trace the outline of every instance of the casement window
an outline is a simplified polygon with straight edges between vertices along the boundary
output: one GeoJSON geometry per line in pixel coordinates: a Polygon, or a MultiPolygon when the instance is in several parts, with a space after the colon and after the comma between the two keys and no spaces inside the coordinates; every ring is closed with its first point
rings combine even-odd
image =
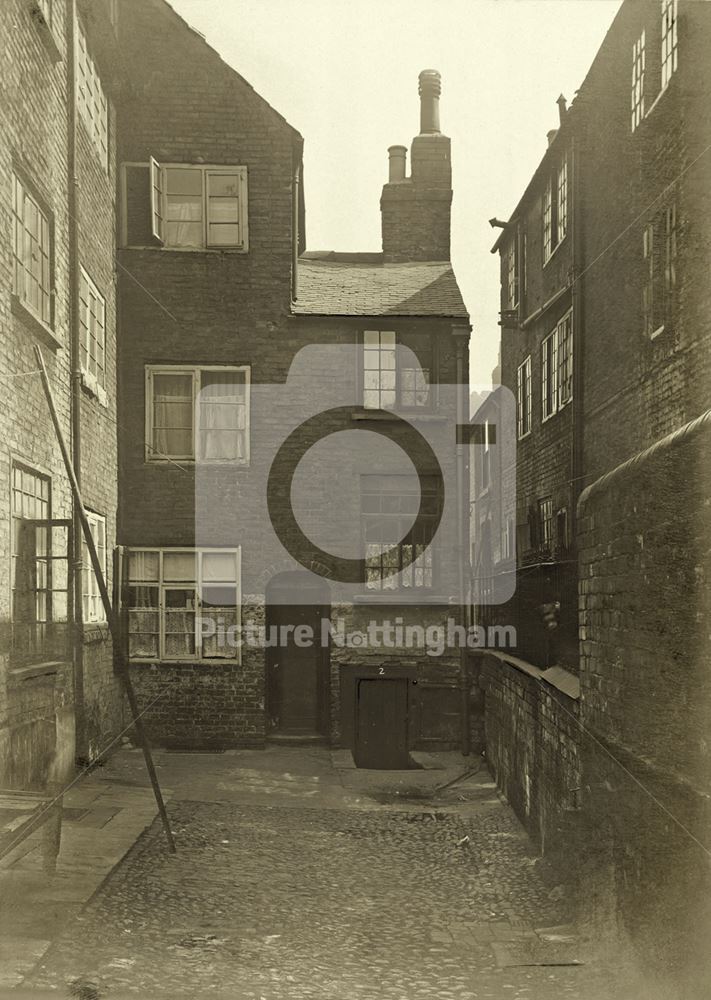
{"type": "Polygon", "coordinates": [[[546,497],[538,500],[538,545],[539,547],[550,551],[553,543],[554,520],[553,509],[553,502],[551,497],[546,497]]]}
{"type": "Polygon", "coordinates": [[[514,310],[518,307],[519,299],[519,264],[518,241],[518,233],[512,239],[508,247],[506,254],[506,305],[509,310],[514,310]]]}
{"type": "Polygon", "coordinates": [[[128,163],[123,165],[123,243],[127,246],[147,247],[159,245],[166,249],[183,250],[214,249],[248,251],[248,211],[247,170],[246,166],[179,164],[161,164],[151,157],[149,163],[128,163]]]}
{"type": "Polygon", "coordinates": [[[438,478],[425,476],[425,485],[421,494],[420,481],[416,476],[390,476],[368,475],[361,477],[361,519],[366,557],[366,590],[372,591],[426,590],[432,588],[436,567],[431,539],[440,513],[442,501],[438,491],[438,478]],[[422,536],[411,538],[404,542],[422,504],[422,536]]]}
{"type": "Polygon", "coordinates": [[[19,177],[13,172],[12,180],[13,254],[14,259],[13,278],[13,291],[21,303],[39,320],[48,326],[52,326],[51,249],[51,229],[49,216],[19,177]]]}
{"type": "Polygon", "coordinates": [[[484,421],[482,446],[480,450],[480,474],[481,490],[487,490],[491,484],[492,474],[491,466],[492,458],[491,444],[495,442],[495,427],[493,427],[488,419],[484,421]]]}
{"type": "MultiPolygon", "coordinates": [[[[84,623],[104,622],[106,617],[99,589],[98,583],[85,539],[82,536],[82,617],[84,623]]],[[[87,517],[102,572],[105,580],[107,565],[106,526],[106,520],[104,516],[87,510],[87,517]]]]}
{"type": "Polygon", "coordinates": [[[645,32],[643,31],[639,39],[634,43],[632,53],[632,79],[631,102],[631,130],[635,131],[644,117],[645,113],[645,104],[644,83],[646,62],[645,39],[645,32]]]}
{"type": "Polygon", "coordinates": [[[146,461],[177,460],[245,464],[249,463],[249,368],[164,366],[147,366],[146,371],[146,461]]]}
{"type": "Polygon", "coordinates": [[[12,462],[11,474],[11,575],[12,639],[13,661],[18,664],[63,656],[67,653],[70,576],[69,571],[69,553],[71,549],[71,526],[69,520],[52,520],[51,478],[19,462],[12,462]]]}
{"type": "Polygon", "coordinates": [[[548,260],[567,234],[568,204],[568,174],[567,157],[561,163],[551,174],[544,192],[543,201],[543,236],[544,264],[548,260]]]}
{"type": "Polygon", "coordinates": [[[545,421],[568,403],[572,397],[573,354],[572,315],[570,311],[557,325],[555,329],[545,338],[542,344],[542,416],[545,421]]]}
{"type": "Polygon", "coordinates": [[[517,370],[517,439],[523,438],[530,433],[532,424],[532,383],[531,358],[529,355],[517,370]]]}
{"type": "Polygon", "coordinates": [[[106,350],[106,309],[105,300],[85,269],[81,266],[79,285],[79,308],[80,354],[82,372],[89,387],[95,390],[105,388],[106,350]]]}
{"type": "Polygon", "coordinates": [[[672,323],[677,281],[677,216],[676,203],[672,203],[664,208],[655,218],[644,227],[642,248],[643,266],[642,304],[644,334],[652,340],[672,323]]]}
{"type": "Polygon", "coordinates": [[[108,103],[95,62],[89,52],[86,36],[80,21],[77,21],[76,54],[76,97],[79,114],[85,125],[92,143],[98,153],[104,168],[108,170],[108,103]]]}
{"type": "Polygon", "coordinates": [[[661,84],[662,90],[666,87],[678,66],[678,29],[677,25],[678,13],[678,7],[677,0],[661,0],[661,84]]]}
{"type": "Polygon", "coordinates": [[[241,589],[240,549],[142,548],[129,551],[128,586],[128,621],[129,657],[133,660],[202,661],[239,659],[239,637],[236,633],[240,625],[241,589]]]}
{"type": "Polygon", "coordinates": [[[363,405],[365,409],[391,409],[395,408],[412,409],[430,408],[431,402],[431,392],[430,385],[432,346],[428,336],[410,337],[404,347],[411,345],[411,350],[420,361],[427,359],[424,365],[416,364],[409,351],[399,351],[396,334],[391,331],[363,331],[362,369],[363,405]]]}

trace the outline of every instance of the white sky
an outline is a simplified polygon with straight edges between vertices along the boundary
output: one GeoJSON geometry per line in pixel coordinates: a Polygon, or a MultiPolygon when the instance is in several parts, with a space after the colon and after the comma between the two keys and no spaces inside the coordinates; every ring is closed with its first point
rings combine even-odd
{"type": "Polygon", "coordinates": [[[379,199],[387,174],[387,146],[397,143],[409,146],[419,129],[418,71],[429,67],[442,73],[441,128],[452,140],[453,177],[452,256],[458,280],[473,323],[471,383],[488,383],[497,356],[499,295],[497,258],[488,253],[498,233],[487,224],[490,217],[508,218],[546,147],[546,132],[558,125],[556,99],[561,92],[571,102],[622,0],[172,0],[173,7],[305,137],[306,248],[360,251],[381,249],[379,199]]]}

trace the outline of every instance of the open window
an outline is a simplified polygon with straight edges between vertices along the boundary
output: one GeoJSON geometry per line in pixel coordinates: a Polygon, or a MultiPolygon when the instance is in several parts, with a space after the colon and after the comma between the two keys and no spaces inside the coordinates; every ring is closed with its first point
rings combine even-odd
{"type": "Polygon", "coordinates": [[[149,163],[124,163],[123,168],[123,245],[131,247],[160,247],[173,250],[228,250],[246,252],[248,248],[248,211],[247,170],[245,166],[160,163],[151,156],[149,163]]]}

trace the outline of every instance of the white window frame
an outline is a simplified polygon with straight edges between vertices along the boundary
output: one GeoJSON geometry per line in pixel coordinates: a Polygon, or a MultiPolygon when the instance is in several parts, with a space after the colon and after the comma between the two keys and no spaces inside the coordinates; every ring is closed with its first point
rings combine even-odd
{"type": "MultiPolygon", "coordinates": [[[[82,619],[84,624],[105,623],[106,618],[98,583],[90,557],[86,539],[82,536],[82,619]]],[[[107,524],[105,516],[87,509],[86,513],[105,582],[107,579],[107,524]],[[100,544],[100,539],[103,535],[103,545],[100,544]]]]}
{"type": "Polygon", "coordinates": [[[13,271],[13,292],[19,301],[39,322],[51,328],[53,319],[52,258],[52,232],[50,216],[30,190],[22,178],[13,170],[12,175],[13,271]],[[27,219],[27,207],[29,203],[31,213],[36,213],[37,223],[37,233],[32,232],[27,219]],[[38,305],[34,304],[29,296],[28,287],[36,285],[38,305]],[[39,267],[39,277],[34,271],[39,267]]]}
{"type": "Polygon", "coordinates": [[[159,656],[129,656],[132,663],[176,662],[201,663],[213,665],[221,663],[232,664],[241,662],[241,643],[232,646],[225,644],[224,649],[232,655],[202,657],[202,631],[197,626],[197,619],[200,614],[201,595],[205,585],[209,586],[212,581],[205,583],[202,570],[203,558],[206,554],[218,553],[235,556],[236,566],[235,584],[236,594],[235,603],[237,636],[241,638],[242,618],[242,579],[241,546],[227,548],[177,546],[173,547],[131,547],[128,553],[152,553],[158,555],[158,581],[137,581],[129,575],[128,585],[158,588],[158,605],[156,609],[159,620],[159,656]],[[196,597],[195,655],[165,655],[165,592],[171,590],[188,590],[194,586],[196,597]],[[184,581],[165,581],[164,576],[164,557],[166,553],[173,554],[191,554],[195,557],[196,571],[194,580],[184,581]]]}
{"type": "Polygon", "coordinates": [[[162,464],[179,462],[209,464],[224,464],[246,466],[250,465],[251,409],[251,394],[250,383],[251,369],[250,365],[234,366],[206,365],[147,365],[145,369],[145,462],[162,464]],[[245,422],[244,433],[245,445],[243,458],[238,460],[228,459],[206,459],[197,454],[197,443],[200,439],[199,406],[200,378],[203,372],[214,372],[223,374],[236,373],[244,373],[245,405],[245,422]],[[165,455],[154,452],[153,447],[154,418],[153,409],[153,377],[157,374],[175,375],[182,374],[192,374],[192,393],[193,413],[192,436],[192,453],[187,455],[165,455]]]}
{"type": "Polygon", "coordinates": [[[631,131],[634,132],[645,116],[645,97],[644,88],[646,64],[646,32],[643,30],[638,40],[634,43],[632,51],[632,77],[631,100],[631,131]]]}
{"type": "Polygon", "coordinates": [[[95,63],[89,51],[86,35],[79,19],[77,17],[75,46],[76,52],[76,102],[80,117],[84,122],[93,145],[98,153],[103,167],[108,173],[109,131],[109,116],[108,101],[95,63]]]}
{"type": "MultiPolygon", "coordinates": [[[[125,167],[149,166],[151,229],[154,238],[164,250],[188,252],[248,252],[249,246],[248,215],[248,168],[242,165],[181,163],[159,163],[152,155],[148,164],[124,162],[124,195],[126,190],[125,179],[125,167]],[[174,169],[191,170],[201,173],[202,197],[202,244],[194,246],[176,246],[165,242],[166,204],[167,192],[166,171],[174,169]],[[209,215],[210,199],[209,186],[211,177],[237,175],[239,184],[238,203],[238,222],[240,241],[234,244],[211,243],[209,239],[209,215]]],[[[123,214],[125,233],[127,206],[124,196],[123,214]]]]}
{"type": "Polygon", "coordinates": [[[541,346],[541,365],[542,421],[545,422],[566,406],[572,400],[573,394],[572,386],[574,357],[573,348],[572,310],[569,310],[544,339],[541,346]],[[563,352],[567,346],[567,355],[563,352]]]}
{"type": "Polygon", "coordinates": [[[106,300],[84,267],[80,265],[79,322],[80,344],[82,357],[81,366],[84,384],[105,403],[106,399],[105,387],[106,383],[106,300]],[[98,312],[93,316],[97,324],[94,329],[94,339],[98,347],[100,343],[102,367],[100,373],[96,362],[93,371],[91,354],[92,336],[91,319],[92,315],[91,304],[92,299],[98,308],[98,312]]]}
{"type": "Polygon", "coordinates": [[[568,158],[566,153],[562,158],[558,166],[550,172],[543,196],[542,216],[543,230],[543,261],[546,265],[567,236],[568,204],[569,185],[568,180],[568,158]]]}
{"type": "Polygon", "coordinates": [[[678,67],[678,0],[661,0],[661,89],[664,90],[668,85],[674,73],[678,67]]]}
{"type": "Polygon", "coordinates": [[[517,369],[517,437],[520,441],[530,435],[532,428],[532,361],[530,354],[517,369]]]}
{"type": "Polygon", "coordinates": [[[397,347],[407,348],[407,344],[402,344],[396,332],[391,330],[363,330],[360,348],[361,399],[363,408],[367,410],[401,410],[409,412],[430,412],[434,404],[434,388],[432,379],[434,363],[433,351],[429,367],[423,367],[417,360],[412,367],[403,363],[404,355],[397,347]],[[365,385],[366,372],[379,372],[378,385],[369,387],[365,385]],[[366,362],[377,354],[378,367],[367,366],[366,362]],[[392,401],[383,402],[384,394],[392,394],[392,401]],[[404,384],[406,375],[413,380],[409,386],[404,384]],[[417,402],[419,393],[423,393],[422,402],[417,402]],[[377,393],[377,405],[373,395],[377,393]]]}
{"type": "Polygon", "coordinates": [[[516,233],[511,240],[508,247],[506,256],[507,268],[507,309],[514,310],[518,307],[520,294],[519,288],[520,282],[520,265],[518,247],[518,233],[516,233]]]}

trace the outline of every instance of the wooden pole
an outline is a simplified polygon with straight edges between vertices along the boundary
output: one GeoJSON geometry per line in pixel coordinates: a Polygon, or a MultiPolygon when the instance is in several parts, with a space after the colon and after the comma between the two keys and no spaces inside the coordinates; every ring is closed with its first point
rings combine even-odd
{"type": "Polygon", "coordinates": [[[43,387],[54,428],[71,487],[74,500],[112,637],[114,649],[137,736],[140,744],[163,826],[169,851],[175,854],[176,848],[145,730],[121,642],[120,621],[112,606],[104,576],[72,463],[59,422],[53,397],[40,347],[36,345],[34,349],[41,375],[43,387]]]}

